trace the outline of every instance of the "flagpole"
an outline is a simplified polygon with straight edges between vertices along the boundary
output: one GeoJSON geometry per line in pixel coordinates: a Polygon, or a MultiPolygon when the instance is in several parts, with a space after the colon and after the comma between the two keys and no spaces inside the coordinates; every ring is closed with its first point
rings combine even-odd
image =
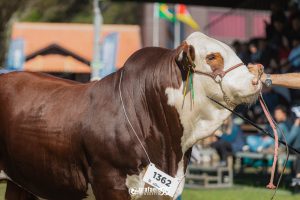
{"type": "Polygon", "coordinates": [[[176,4],[175,7],[175,20],[174,24],[175,22],[174,27],[174,48],[177,48],[180,44],[181,37],[179,36],[181,36],[180,32],[181,34],[181,24],[179,20],[178,21],[176,16],[178,12],[178,4],[176,4]]]}
{"type": "Polygon", "coordinates": [[[100,49],[101,48],[100,43],[100,39],[101,27],[103,24],[103,19],[99,5],[99,0],[95,0],[93,1],[94,11],[94,36],[93,47],[94,45],[93,54],[93,59],[91,63],[92,72],[91,75],[91,81],[95,80],[99,80],[101,78],[100,75],[101,66],[100,49]]]}
{"type": "Polygon", "coordinates": [[[159,46],[159,3],[154,3],[153,8],[153,46],[159,46]]]}

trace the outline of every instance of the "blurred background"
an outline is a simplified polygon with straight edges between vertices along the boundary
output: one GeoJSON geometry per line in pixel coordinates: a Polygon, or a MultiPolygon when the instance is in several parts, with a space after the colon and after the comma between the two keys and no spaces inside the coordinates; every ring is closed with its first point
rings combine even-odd
{"type": "MultiPolygon", "coordinates": [[[[300,0],[203,0],[199,1],[167,0],[163,2],[136,0],[129,1],[111,0],[0,0],[0,69],[0,73],[7,73],[13,71],[30,71],[48,73],[58,77],[84,82],[98,80],[122,67],[127,58],[138,49],[149,46],[158,46],[166,48],[176,48],[190,34],[195,31],[200,31],[231,46],[244,63],[262,63],[267,73],[300,72],[300,0]]],[[[191,164],[188,169],[186,187],[182,199],[269,199],[273,192],[264,189],[269,177],[272,162],[273,142],[269,137],[265,137],[239,118],[229,118],[215,135],[201,142],[194,147],[191,164]]],[[[300,151],[300,91],[278,87],[263,88],[263,95],[268,106],[275,119],[286,134],[290,145],[300,151]]],[[[284,173],[277,199],[299,199],[300,177],[299,155],[293,154],[287,162],[287,168],[284,173]]],[[[237,107],[237,111],[265,128],[270,129],[259,105],[237,107]]],[[[279,157],[278,172],[282,172],[286,157],[282,146],[279,157]]],[[[0,184],[0,195],[4,192],[5,184],[0,184]]]]}

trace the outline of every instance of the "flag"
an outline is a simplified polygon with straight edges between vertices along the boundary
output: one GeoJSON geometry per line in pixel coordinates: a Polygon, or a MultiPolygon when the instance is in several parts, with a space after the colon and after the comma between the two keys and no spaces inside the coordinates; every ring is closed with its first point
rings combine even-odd
{"type": "Polygon", "coordinates": [[[172,22],[176,20],[174,15],[171,11],[167,5],[168,4],[159,4],[159,18],[168,19],[166,20],[172,21],[172,22]]]}
{"type": "Polygon", "coordinates": [[[197,22],[193,19],[191,15],[187,9],[186,5],[180,4],[177,7],[176,12],[176,16],[177,20],[178,20],[188,25],[194,29],[199,29],[199,26],[197,22]]]}

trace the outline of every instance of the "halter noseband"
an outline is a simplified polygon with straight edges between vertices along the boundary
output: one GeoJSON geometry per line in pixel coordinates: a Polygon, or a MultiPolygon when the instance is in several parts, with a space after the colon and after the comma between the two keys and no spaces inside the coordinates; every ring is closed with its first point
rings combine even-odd
{"type": "Polygon", "coordinates": [[[204,72],[202,72],[198,70],[193,70],[193,72],[197,74],[204,75],[211,77],[213,79],[218,83],[220,83],[225,75],[229,72],[243,65],[244,65],[244,63],[241,63],[237,64],[224,71],[225,70],[219,70],[219,69],[214,71],[210,73],[204,72]]]}

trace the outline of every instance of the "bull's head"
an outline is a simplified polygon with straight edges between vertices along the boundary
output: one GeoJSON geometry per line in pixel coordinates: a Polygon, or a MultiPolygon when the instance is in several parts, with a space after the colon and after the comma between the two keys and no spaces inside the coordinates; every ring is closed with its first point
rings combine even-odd
{"type": "Polygon", "coordinates": [[[183,94],[186,81],[182,83],[181,88],[177,89],[173,88],[167,88],[166,93],[168,97],[168,104],[174,106],[178,111],[184,130],[181,147],[184,152],[199,140],[213,133],[231,113],[210,100],[208,97],[212,98],[217,101],[232,108],[237,105],[243,103],[250,104],[254,102],[259,95],[262,85],[261,81],[256,81],[255,75],[250,72],[240,59],[230,47],[223,43],[198,32],[190,35],[176,51],[176,63],[181,71],[183,82],[187,79],[187,71],[192,72],[193,78],[194,98],[192,102],[188,100],[193,98],[188,93],[185,98],[183,94]]]}
{"type": "Polygon", "coordinates": [[[184,71],[191,70],[191,72],[196,72],[193,79],[194,83],[196,98],[198,92],[198,97],[200,92],[221,102],[226,103],[229,105],[237,105],[243,103],[251,103],[257,99],[260,90],[262,86],[260,82],[257,84],[253,84],[255,77],[242,62],[232,49],[228,45],[209,37],[199,32],[197,32],[190,35],[182,45],[178,49],[178,55],[177,62],[180,68],[184,71]],[[231,68],[238,65],[238,66],[231,71],[231,68]],[[225,70],[230,70],[227,74],[225,70]],[[195,69],[191,69],[194,65],[195,69]]]}

